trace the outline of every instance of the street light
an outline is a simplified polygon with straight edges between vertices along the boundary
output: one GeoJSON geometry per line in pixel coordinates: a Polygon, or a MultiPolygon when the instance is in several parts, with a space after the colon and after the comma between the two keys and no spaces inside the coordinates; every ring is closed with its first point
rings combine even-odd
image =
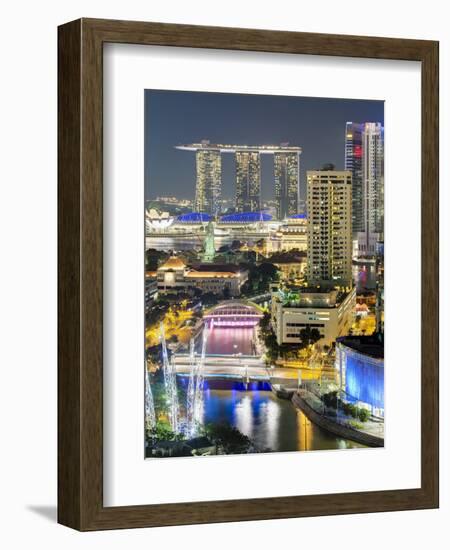
{"type": "Polygon", "coordinates": [[[304,421],[304,450],[306,451],[308,450],[307,431],[307,426],[311,424],[310,423],[307,418],[305,414],[306,413],[303,413],[304,421]]]}

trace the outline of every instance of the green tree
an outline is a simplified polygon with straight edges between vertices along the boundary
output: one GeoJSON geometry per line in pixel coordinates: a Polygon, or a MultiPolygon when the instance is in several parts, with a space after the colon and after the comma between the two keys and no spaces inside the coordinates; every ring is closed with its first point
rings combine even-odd
{"type": "Polygon", "coordinates": [[[321,337],[319,330],[316,328],[312,328],[308,325],[307,327],[303,328],[300,332],[300,338],[304,344],[304,345],[308,345],[313,344],[318,341],[321,337]]]}
{"type": "Polygon", "coordinates": [[[241,454],[250,450],[251,446],[251,440],[236,428],[226,423],[222,423],[218,424],[207,424],[204,428],[204,434],[217,444],[223,447],[225,454],[241,454]]]}
{"type": "Polygon", "coordinates": [[[361,422],[366,422],[369,420],[370,416],[370,411],[364,408],[359,408],[358,411],[358,417],[361,422]]]}

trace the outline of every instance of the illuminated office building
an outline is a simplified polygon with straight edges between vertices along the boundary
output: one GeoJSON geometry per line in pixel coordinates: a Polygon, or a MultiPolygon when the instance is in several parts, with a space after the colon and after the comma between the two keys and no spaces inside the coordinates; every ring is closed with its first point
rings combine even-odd
{"type": "Polygon", "coordinates": [[[380,123],[371,123],[365,123],[363,135],[363,155],[362,159],[363,165],[364,198],[364,211],[365,225],[363,229],[368,234],[375,233],[380,234],[383,232],[384,218],[384,129],[380,123]]]}
{"type": "Polygon", "coordinates": [[[237,150],[235,154],[236,166],[236,180],[235,203],[235,208],[237,212],[252,212],[259,211],[261,206],[261,176],[260,155],[258,151],[247,151],[237,150]]]}
{"type": "Polygon", "coordinates": [[[280,220],[298,213],[299,201],[299,152],[274,152],[274,159],[275,196],[277,218],[280,220]]]}
{"type": "Polygon", "coordinates": [[[335,171],[333,165],[327,165],[321,170],[307,171],[307,275],[309,285],[326,285],[346,287],[352,287],[352,250],[351,205],[352,177],[350,171],[335,171]]]}
{"type": "Polygon", "coordinates": [[[347,122],[346,127],[345,156],[345,169],[352,172],[352,224],[353,236],[357,241],[357,254],[364,256],[370,256],[375,254],[377,241],[382,240],[384,221],[384,128],[381,123],[375,122],[357,123],[347,122]]]}
{"type": "Polygon", "coordinates": [[[346,122],[346,128],[345,151],[345,170],[352,172],[352,230],[354,235],[364,230],[363,187],[362,158],[362,136],[364,125],[360,123],[346,122]]]}

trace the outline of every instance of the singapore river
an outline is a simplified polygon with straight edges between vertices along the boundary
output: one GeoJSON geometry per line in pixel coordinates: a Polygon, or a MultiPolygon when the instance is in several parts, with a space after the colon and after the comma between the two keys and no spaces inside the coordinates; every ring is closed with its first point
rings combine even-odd
{"type": "Polygon", "coordinates": [[[210,333],[207,343],[206,352],[209,355],[237,354],[248,355],[253,355],[253,349],[252,342],[254,338],[254,327],[235,327],[231,328],[219,327],[215,327],[210,333]]]}
{"type": "MultiPolygon", "coordinates": [[[[340,449],[362,447],[359,444],[339,438],[325,431],[311,423],[290,401],[277,398],[271,391],[264,390],[214,389],[216,387],[224,387],[224,382],[208,379],[204,399],[204,422],[228,422],[250,438],[258,450],[286,451],[340,449]]],[[[233,383],[229,380],[228,384],[232,387],[233,383]]]]}
{"type": "MultiPolygon", "coordinates": [[[[334,436],[313,424],[288,400],[278,398],[271,390],[267,382],[251,382],[246,390],[242,382],[227,377],[205,379],[204,410],[203,422],[208,423],[228,423],[235,427],[250,438],[259,451],[287,451],[341,449],[362,447],[362,445],[334,436]]],[[[232,354],[252,355],[252,340],[254,336],[254,329],[250,327],[215,327],[208,336],[207,355],[232,354]]],[[[179,376],[179,385],[187,387],[188,380],[187,376],[179,376]]]]}

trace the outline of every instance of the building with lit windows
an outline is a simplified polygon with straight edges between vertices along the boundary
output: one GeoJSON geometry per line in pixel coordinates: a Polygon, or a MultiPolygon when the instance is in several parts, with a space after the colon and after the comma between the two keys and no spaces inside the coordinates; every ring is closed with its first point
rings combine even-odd
{"type": "Polygon", "coordinates": [[[322,170],[307,171],[307,178],[307,277],[309,285],[322,285],[346,287],[352,287],[352,219],[351,215],[352,203],[352,177],[350,171],[335,171],[333,165],[325,165],[322,170]]]}
{"type": "Polygon", "coordinates": [[[221,195],[222,176],[221,171],[221,155],[219,150],[211,148],[210,149],[206,146],[196,151],[196,178],[195,201],[195,209],[200,212],[205,212],[214,216],[219,213],[219,202],[221,195]]]}
{"type": "Polygon", "coordinates": [[[278,229],[277,234],[280,239],[280,245],[279,250],[281,251],[288,252],[292,250],[305,251],[307,250],[307,219],[305,214],[297,214],[284,220],[278,229]]]}
{"type": "MultiPolygon", "coordinates": [[[[383,234],[384,226],[384,130],[383,126],[379,123],[370,122],[365,124],[363,136],[363,159],[364,201],[364,217],[365,225],[363,229],[367,236],[374,234],[383,234]]],[[[376,253],[373,249],[370,253],[376,253]]]]}
{"type": "Polygon", "coordinates": [[[352,177],[352,230],[354,237],[360,232],[364,231],[364,214],[362,160],[362,137],[364,124],[351,122],[346,122],[345,152],[345,170],[351,171],[352,177]]]}
{"type": "Polygon", "coordinates": [[[248,276],[248,272],[235,265],[202,264],[193,266],[188,266],[179,256],[172,256],[157,269],[157,287],[159,293],[176,293],[180,292],[193,293],[195,289],[199,289],[203,292],[210,292],[221,295],[227,295],[231,297],[239,296],[241,287],[247,280],[248,276]]]}
{"type": "Polygon", "coordinates": [[[280,220],[298,213],[299,203],[299,173],[300,169],[299,152],[274,152],[274,171],[276,208],[277,218],[280,220]]]}
{"type": "Polygon", "coordinates": [[[375,122],[355,123],[347,121],[346,128],[345,151],[345,169],[352,172],[352,223],[353,237],[356,242],[356,248],[358,256],[375,256],[377,242],[383,238],[384,214],[384,128],[381,123],[375,122]]]}
{"type": "Polygon", "coordinates": [[[261,176],[260,155],[258,151],[245,151],[237,150],[235,154],[236,168],[235,212],[252,212],[259,211],[261,207],[261,176]]]}
{"type": "Polygon", "coordinates": [[[281,252],[272,254],[269,262],[276,266],[279,272],[280,280],[286,283],[303,281],[306,269],[306,252],[295,251],[293,252],[281,252]]]}
{"type": "Polygon", "coordinates": [[[284,344],[301,344],[301,331],[306,328],[317,329],[321,336],[319,344],[331,346],[335,341],[337,337],[347,334],[354,320],[354,312],[356,300],[356,292],[354,288],[349,291],[342,292],[335,289],[298,287],[293,286],[283,290],[277,289],[272,290],[272,300],[271,323],[279,345],[284,344]]]}
{"type": "Polygon", "coordinates": [[[376,416],[384,417],[384,347],[382,334],[377,334],[370,336],[344,336],[336,341],[336,367],[338,374],[340,388],[344,393],[345,400],[367,408],[376,416]]]}
{"type": "Polygon", "coordinates": [[[230,153],[235,154],[236,174],[235,205],[237,212],[260,210],[261,206],[260,190],[261,186],[261,174],[260,155],[265,154],[274,155],[274,196],[276,207],[276,216],[280,220],[299,212],[299,175],[300,165],[299,158],[302,148],[286,144],[276,145],[247,145],[213,144],[206,140],[202,142],[176,146],[177,150],[192,151],[196,153],[196,188],[195,209],[217,216],[219,212],[221,189],[221,154],[230,153]]]}

